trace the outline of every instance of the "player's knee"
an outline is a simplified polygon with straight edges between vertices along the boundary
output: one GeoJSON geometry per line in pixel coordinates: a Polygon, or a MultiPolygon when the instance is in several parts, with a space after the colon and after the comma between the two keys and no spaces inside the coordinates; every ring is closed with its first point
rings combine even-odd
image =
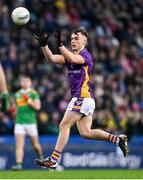
{"type": "Polygon", "coordinates": [[[81,137],[86,139],[90,139],[91,136],[90,131],[87,130],[87,131],[80,132],[81,137]]]}
{"type": "Polygon", "coordinates": [[[19,143],[20,144],[16,144],[16,149],[23,149],[24,147],[24,145],[23,145],[19,143]]]}
{"type": "Polygon", "coordinates": [[[62,120],[59,126],[60,130],[64,130],[68,128],[69,126],[67,122],[62,122],[62,120]]]}

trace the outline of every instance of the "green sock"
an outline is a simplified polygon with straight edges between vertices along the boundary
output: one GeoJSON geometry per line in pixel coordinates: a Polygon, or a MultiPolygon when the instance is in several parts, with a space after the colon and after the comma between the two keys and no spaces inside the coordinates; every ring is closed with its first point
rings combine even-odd
{"type": "Polygon", "coordinates": [[[22,168],[22,162],[17,162],[16,165],[21,168],[22,168]]]}
{"type": "Polygon", "coordinates": [[[9,92],[8,94],[8,92],[4,92],[2,93],[1,94],[1,102],[2,106],[1,109],[3,112],[7,112],[10,106],[9,92]]]}
{"type": "Polygon", "coordinates": [[[44,155],[42,153],[40,154],[39,155],[40,160],[43,160],[44,159],[44,155]]]}

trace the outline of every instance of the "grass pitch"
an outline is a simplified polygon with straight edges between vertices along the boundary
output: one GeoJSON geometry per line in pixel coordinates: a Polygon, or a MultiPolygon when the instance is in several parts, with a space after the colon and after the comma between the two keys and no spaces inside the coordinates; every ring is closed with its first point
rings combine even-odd
{"type": "Polygon", "coordinates": [[[142,179],[143,177],[143,171],[141,170],[66,170],[61,172],[55,171],[50,171],[42,170],[44,171],[32,170],[23,171],[15,172],[11,171],[0,171],[0,179],[142,179]]]}

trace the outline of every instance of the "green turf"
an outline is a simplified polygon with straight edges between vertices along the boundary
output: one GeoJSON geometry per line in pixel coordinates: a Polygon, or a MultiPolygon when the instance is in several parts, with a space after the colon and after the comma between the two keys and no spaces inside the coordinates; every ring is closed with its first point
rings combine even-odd
{"type": "Polygon", "coordinates": [[[143,171],[141,170],[66,170],[61,172],[53,171],[45,171],[47,170],[41,171],[29,170],[27,171],[14,172],[12,171],[0,171],[0,179],[142,179],[143,177],[143,171]]]}

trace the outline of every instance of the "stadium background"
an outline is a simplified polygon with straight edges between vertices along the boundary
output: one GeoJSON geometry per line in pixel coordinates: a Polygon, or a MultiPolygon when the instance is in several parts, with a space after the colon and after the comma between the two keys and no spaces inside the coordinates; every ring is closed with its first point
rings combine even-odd
{"type": "MultiPolygon", "coordinates": [[[[93,127],[99,127],[116,134],[125,133],[128,135],[131,149],[131,160],[127,160],[122,167],[118,162],[121,157],[115,159],[116,162],[112,162],[112,168],[117,167],[138,168],[143,166],[142,158],[143,130],[143,30],[143,5],[142,0],[91,0],[87,1],[83,0],[29,0],[0,0],[0,20],[1,24],[0,31],[0,59],[5,70],[9,88],[11,95],[20,87],[18,82],[20,75],[27,74],[31,76],[33,80],[34,86],[39,92],[41,96],[42,108],[38,113],[38,120],[40,137],[45,153],[50,153],[54,146],[55,138],[58,133],[58,126],[70,98],[69,88],[65,68],[60,65],[54,65],[49,63],[45,63],[44,57],[38,44],[34,39],[35,32],[40,29],[45,29],[46,32],[52,34],[49,41],[49,45],[54,52],[58,52],[58,48],[55,45],[54,33],[56,29],[61,29],[63,36],[64,44],[69,48],[70,33],[76,26],[83,26],[89,31],[89,38],[88,49],[92,54],[94,61],[94,68],[91,77],[91,83],[96,96],[96,111],[94,115],[93,127]],[[19,6],[24,6],[30,11],[31,19],[29,23],[22,27],[18,27],[12,23],[10,16],[13,9],[19,6]],[[135,162],[136,159],[140,164],[135,167],[130,167],[130,162],[135,162]]],[[[98,157],[100,162],[104,158],[107,162],[114,157],[116,152],[119,156],[118,149],[115,153],[115,147],[107,143],[79,140],[76,126],[72,128],[70,144],[66,147],[65,152],[87,155],[86,153],[96,153],[91,155],[91,159],[98,157]]],[[[13,134],[14,118],[12,110],[6,114],[0,113],[0,143],[2,148],[0,150],[0,161],[6,163],[0,169],[11,168],[7,159],[12,158],[10,162],[14,164],[14,143],[13,134]]],[[[27,155],[33,160],[35,155],[27,141],[26,151],[27,155]]],[[[32,160],[30,165],[27,166],[25,159],[25,167],[30,168],[35,168],[32,160]]],[[[100,163],[89,167],[103,167],[100,163]]],[[[81,157],[85,163],[87,158],[81,157]]],[[[64,167],[73,167],[68,165],[64,167]]],[[[88,167],[83,165],[82,167],[88,167]]]]}

